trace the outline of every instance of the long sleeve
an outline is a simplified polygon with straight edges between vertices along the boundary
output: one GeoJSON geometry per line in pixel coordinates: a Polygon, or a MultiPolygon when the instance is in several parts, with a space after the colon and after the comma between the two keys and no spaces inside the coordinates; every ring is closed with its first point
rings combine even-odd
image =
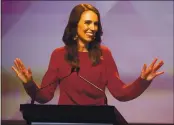
{"type": "Polygon", "coordinates": [[[136,98],[142,94],[148,87],[152,81],[148,81],[143,79],[139,76],[133,83],[129,84],[122,83],[124,82],[120,80],[118,70],[111,53],[109,49],[108,49],[105,56],[106,60],[106,71],[107,83],[107,87],[110,92],[113,96],[115,98],[120,101],[128,101],[136,98]]]}
{"type": "Polygon", "coordinates": [[[57,78],[58,70],[58,65],[57,67],[58,62],[57,60],[58,54],[57,50],[54,50],[51,55],[51,57],[47,71],[44,76],[42,80],[41,85],[42,86],[38,87],[34,81],[34,80],[31,81],[25,84],[24,83],[24,87],[27,93],[31,98],[35,98],[35,102],[36,101],[40,103],[46,103],[52,99],[54,95],[55,90],[58,84],[58,76],[57,78]],[[39,90],[39,88],[42,88],[43,88],[43,89],[39,90]],[[44,86],[48,86],[46,87],[44,86]],[[44,88],[42,87],[45,87],[45,88],[44,88]]]}

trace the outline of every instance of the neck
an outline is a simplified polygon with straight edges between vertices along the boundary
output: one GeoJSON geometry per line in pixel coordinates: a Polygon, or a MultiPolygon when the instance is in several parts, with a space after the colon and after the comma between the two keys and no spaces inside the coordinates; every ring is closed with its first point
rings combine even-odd
{"type": "Polygon", "coordinates": [[[88,44],[80,40],[78,40],[78,51],[81,52],[88,52],[88,48],[87,50],[88,44]]]}

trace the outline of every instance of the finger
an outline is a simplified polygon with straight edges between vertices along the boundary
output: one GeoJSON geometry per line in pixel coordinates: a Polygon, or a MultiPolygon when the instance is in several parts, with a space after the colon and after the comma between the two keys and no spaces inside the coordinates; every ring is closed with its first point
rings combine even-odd
{"type": "Polygon", "coordinates": [[[147,66],[148,65],[144,64],[141,72],[141,78],[144,78],[142,79],[146,78],[147,74],[146,76],[146,70],[147,66]]]}
{"type": "Polygon", "coordinates": [[[147,66],[148,65],[144,64],[142,71],[145,72],[147,67],[147,66]]]}
{"type": "Polygon", "coordinates": [[[156,71],[165,63],[162,61],[160,61],[154,68],[153,70],[156,71]]]}
{"type": "Polygon", "coordinates": [[[20,71],[20,69],[19,65],[17,61],[17,59],[15,59],[14,62],[15,65],[17,70],[20,71]]]}
{"type": "Polygon", "coordinates": [[[156,57],[149,67],[153,69],[153,67],[157,61],[158,59],[156,57]]]}
{"type": "Polygon", "coordinates": [[[18,58],[18,60],[20,63],[20,65],[22,69],[26,69],[22,61],[18,58]]]}
{"type": "Polygon", "coordinates": [[[146,63],[145,65],[144,63],[143,71],[146,71],[147,67],[146,63]]]}
{"type": "Polygon", "coordinates": [[[157,58],[154,59],[154,60],[147,69],[146,71],[146,75],[149,75],[153,70],[153,68],[157,60],[157,58]]]}
{"type": "Polygon", "coordinates": [[[160,75],[164,73],[164,71],[160,72],[157,72],[155,76],[155,77],[160,75]]]}
{"type": "Polygon", "coordinates": [[[26,70],[22,70],[22,74],[26,77],[27,77],[27,73],[26,70]]]}
{"type": "Polygon", "coordinates": [[[27,73],[32,74],[31,68],[29,66],[28,71],[29,72],[27,73]]]}
{"type": "Polygon", "coordinates": [[[12,67],[13,71],[18,75],[19,73],[17,69],[13,66],[12,67]]]}
{"type": "Polygon", "coordinates": [[[21,61],[18,57],[16,60],[17,60],[18,65],[20,69],[20,70],[24,70],[25,69],[21,63],[21,61]]]}
{"type": "Polygon", "coordinates": [[[148,69],[146,64],[145,63],[145,72],[146,76],[150,74],[152,70],[150,70],[152,69],[148,67],[148,69]]]}

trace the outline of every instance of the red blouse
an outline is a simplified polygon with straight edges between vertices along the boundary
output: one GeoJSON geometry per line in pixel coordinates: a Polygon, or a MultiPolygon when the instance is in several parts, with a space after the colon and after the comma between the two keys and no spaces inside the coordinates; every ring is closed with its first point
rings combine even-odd
{"type": "MultiPolygon", "coordinates": [[[[105,101],[105,94],[78,76],[76,72],[73,73],[68,77],[62,80],[59,85],[58,79],[68,75],[71,71],[71,67],[64,59],[65,50],[63,46],[54,50],[51,56],[48,69],[43,78],[41,85],[43,87],[51,83],[55,82],[55,83],[37,92],[36,101],[40,103],[45,103],[49,101],[53,98],[56,87],[59,86],[60,90],[60,95],[59,99],[58,104],[63,105],[104,105],[105,101]]],[[[117,100],[122,101],[128,101],[133,99],[141,95],[146,89],[150,85],[151,81],[142,80],[139,76],[132,84],[125,84],[120,80],[118,70],[111,53],[109,49],[105,46],[101,46],[103,55],[102,60],[100,64],[96,66],[92,66],[87,52],[79,52],[80,68],[79,75],[83,77],[104,91],[106,87],[117,100]]],[[[25,84],[24,83],[24,87],[27,93],[33,98],[33,94],[36,89],[38,89],[34,81],[32,81],[25,84]]]]}

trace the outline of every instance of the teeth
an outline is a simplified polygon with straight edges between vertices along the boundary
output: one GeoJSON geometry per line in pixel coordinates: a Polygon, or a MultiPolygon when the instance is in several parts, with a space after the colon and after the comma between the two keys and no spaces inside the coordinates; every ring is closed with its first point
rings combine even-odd
{"type": "Polygon", "coordinates": [[[91,36],[93,36],[93,33],[85,33],[91,36]]]}

